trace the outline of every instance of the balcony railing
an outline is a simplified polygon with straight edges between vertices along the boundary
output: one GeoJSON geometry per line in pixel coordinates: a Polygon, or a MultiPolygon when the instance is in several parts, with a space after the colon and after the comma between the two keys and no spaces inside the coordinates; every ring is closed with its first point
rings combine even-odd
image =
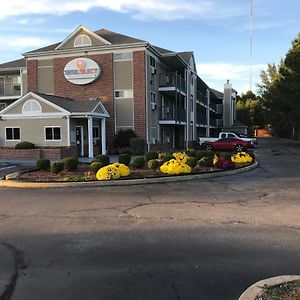
{"type": "Polygon", "coordinates": [[[216,104],[212,101],[210,101],[210,108],[214,110],[215,112],[217,109],[217,108],[216,104]]]}
{"type": "Polygon", "coordinates": [[[207,99],[205,95],[206,94],[201,93],[203,92],[197,91],[197,97],[196,101],[197,100],[204,105],[207,105],[207,99]]]}
{"type": "Polygon", "coordinates": [[[215,105],[217,106],[216,112],[218,113],[216,114],[222,114],[223,112],[223,104],[219,104],[215,105]]]}
{"type": "Polygon", "coordinates": [[[186,111],[182,108],[174,106],[162,106],[160,112],[160,120],[165,121],[172,121],[185,122],[186,120],[186,111]]]}
{"type": "Polygon", "coordinates": [[[210,126],[216,127],[218,125],[216,123],[216,119],[210,119],[210,126]]]}
{"type": "Polygon", "coordinates": [[[21,96],[21,84],[0,84],[0,97],[6,97],[21,96]]]}
{"type": "Polygon", "coordinates": [[[206,125],[207,123],[207,118],[206,114],[202,114],[198,113],[196,117],[197,117],[196,122],[198,124],[206,125]]]}
{"type": "Polygon", "coordinates": [[[174,88],[179,90],[180,91],[185,93],[186,91],[186,87],[185,80],[179,76],[177,72],[170,72],[166,73],[161,73],[159,77],[159,87],[162,88],[174,88]]]}
{"type": "Polygon", "coordinates": [[[216,123],[217,127],[222,127],[223,125],[223,119],[216,119],[216,123]]]}

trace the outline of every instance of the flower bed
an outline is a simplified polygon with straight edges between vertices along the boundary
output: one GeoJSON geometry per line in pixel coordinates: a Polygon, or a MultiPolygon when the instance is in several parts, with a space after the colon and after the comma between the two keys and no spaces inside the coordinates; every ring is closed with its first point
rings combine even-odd
{"type": "Polygon", "coordinates": [[[199,151],[202,153],[195,153],[199,156],[192,157],[186,154],[191,152],[185,152],[176,152],[171,154],[161,153],[157,155],[158,159],[153,159],[145,164],[144,158],[138,156],[139,164],[133,164],[138,159],[134,157],[133,163],[128,166],[122,163],[104,164],[103,155],[99,161],[94,161],[91,165],[85,164],[79,164],[77,169],[73,172],[64,170],[57,174],[47,171],[38,170],[24,173],[20,175],[19,179],[27,181],[42,182],[64,182],[69,181],[73,182],[80,181],[111,180],[133,179],[172,176],[183,176],[187,174],[200,174],[240,168],[254,163],[254,156],[244,152],[236,153],[219,153],[199,151]],[[95,162],[99,162],[99,169],[95,169],[95,162]]]}

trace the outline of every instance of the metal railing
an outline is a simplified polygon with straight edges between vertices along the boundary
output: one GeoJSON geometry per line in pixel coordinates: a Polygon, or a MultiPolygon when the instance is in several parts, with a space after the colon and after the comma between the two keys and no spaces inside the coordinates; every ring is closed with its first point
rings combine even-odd
{"type": "Polygon", "coordinates": [[[21,84],[0,84],[0,97],[20,96],[21,96],[21,84]]]}
{"type": "Polygon", "coordinates": [[[162,106],[160,110],[160,120],[164,120],[185,122],[186,120],[186,111],[182,108],[174,106],[162,106]]]}
{"type": "Polygon", "coordinates": [[[198,90],[196,96],[197,96],[196,100],[197,100],[204,105],[207,105],[207,100],[206,95],[199,91],[198,90]]]}
{"type": "Polygon", "coordinates": [[[166,73],[161,73],[159,76],[159,87],[174,87],[178,89],[183,92],[186,92],[186,85],[185,80],[181,77],[179,76],[177,72],[168,72],[166,73]]]}
{"type": "Polygon", "coordinates": [[[216,102],[210,101],[210,108],[214,110],[215,112],[217,109],[217,107],[215,103],[216,102]]]}

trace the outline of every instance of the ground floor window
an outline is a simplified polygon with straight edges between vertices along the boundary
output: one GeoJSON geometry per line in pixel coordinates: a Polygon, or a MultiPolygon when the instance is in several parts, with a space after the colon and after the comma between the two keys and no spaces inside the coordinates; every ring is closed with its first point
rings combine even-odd
{"type": "Polygon", "coordinates": [[[94,126],[93,129],[93,143],[95,146],[98,142],[100,138],[100,134],[99,127],[94,126]]]}
{"type": "Polygon", "coordinates": [[[20,128],[14,127],[16,128],[6,128],[6,140],[20,140],[20,128]]]}
{"type": "Polygon", "coordinates": [[[46,127],[45,130],[45,138],[47,141],[50,140],[61,140],[61,128],[59,127],[46,127]]]}

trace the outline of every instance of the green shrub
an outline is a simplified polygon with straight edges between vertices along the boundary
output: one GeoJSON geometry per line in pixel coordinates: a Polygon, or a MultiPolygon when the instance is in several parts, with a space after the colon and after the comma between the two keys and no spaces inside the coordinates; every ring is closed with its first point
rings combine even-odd
{"type": "Polygon", "coordinates": [[[198,161],[198,165],[202,167],[212,167],[213,165],[213,157],[209,156],[205,156],[207,157],[203,157],[198,161]]]}
{"type": "Polygon", "coordinates": [[[61,170],[62,172],[64,168],[64,164],[63,161],[56,161],[58,162],[53,162],[50,164],[50,168],[51,172],[57,174],[61,172],[61,170]]]}
{"type": "Polygon", "coordinates": [[[158,169],[159,168],[161,164],[159,160],[155,159],[152,159],[148,161],[147,164],[148,168],[154,170],[158,169]]]}
{"type": "Polygon", "coordinates": [[[189,156],[190,157],[196,157],[196,150],[194,149],[187,149],[185,152],[185,154],[189,156]]]}
{"type": "Polygon", "coordinates": [[[90,170],[94,173],[96,174],[98,171],[100,169],[104,166],[102,162],[96,161],[95,161],[91,163],[90,166],[90,170]]]}
{"type": "Polygon", "coordinates": [[[143,155],[145,151],[145,141],[143,139],[139,138],[131,138],[130,141],[130,146],[134,155],[143,155]]]}
{"type": "Polygon", "coordinates": [[[129,154],[120,154],[118,159],[119,163],[125,164],[126,166],[130,166],[129,165],[131,161],[131,155],[129,154]]]}
{"type": "Polygon", "coordinates": [[[132,149],[129,147],[123,147],[125,148],[121,148],[118,150],[118,154],[128,154],[132,155],[132,149]]]}
{"type": "Polygon", "coordinates": [[[175,158],[171,155],[167,154],[168,155],[164,155],[162,159],[164,163],[165,162],[166,162],[172,159],[173,159],[175,158]]]}
{"type": "Polygon", "coordinates": [[[68,171],[73,171],[77,169],[78,165],[79,161],[78,163],[78,158],[74,157],[67,157],[63,159],[64,169],[68,171]]]}
{"type": "Polygon", "coordinates": [[[158,159],[158,152],[156,151],[150,151],[146,152],[146,161],[149,162],[147,161],[158,159]]]}
{"type": "Polygon", "coordinates": [[[207,156],[207,152],[209,151],[201,150],[197,150],[196,152],[196,156],[197,160],[201,160],[200,159],[207,156]]]}
{"type": "Polygon", "coordinates": [[[196,157],[188,157],[187,160],[187,164],[192,168],[193,168],[197,165],[197,161],[196,157]]]}
{"type": "Polygon", "coordinates": [[[129,147],[130,145],[130,139],[133,138],[138,137],[132,129],[128,129],[126,130],[119,130],[115,136],[114,141],[114,145],[116,148],[129,147]]]}
{"type": "Polygon", "coordinates": [[[40,159],[36,161],[36,166],[38,169],[45,170],[49,170],[50,168],[50,160],[48,159],[40,159]]]}
{"type": "Polygon", "coordinates": [[[145,164],[145,160],[143,156],[138,156],[134,158],[132,162],[132,165],[136,168],[143,168],[145,164]]]}
{"type": "Polygon", "coordinates": [[[86,177],[83,175],[68,175],[70,176],[66,176],[64,179],[64,181],[73,182],[82,182],[86,180],[86,177]]]}
{"type": "Polygon", "coordinates": [[[102,155],[97,155],[95,158],[96,161],[103,163],[103,166],[105,166],[109,164],[110,162],[109,156],[105,154],[100,154],[102,155]]]}
{"type": "Polygon", "coordinates": [[[15,149],[32,149],[36,146],[33,143],[25,141],[21,142],[15,145],[15,149]]]}

